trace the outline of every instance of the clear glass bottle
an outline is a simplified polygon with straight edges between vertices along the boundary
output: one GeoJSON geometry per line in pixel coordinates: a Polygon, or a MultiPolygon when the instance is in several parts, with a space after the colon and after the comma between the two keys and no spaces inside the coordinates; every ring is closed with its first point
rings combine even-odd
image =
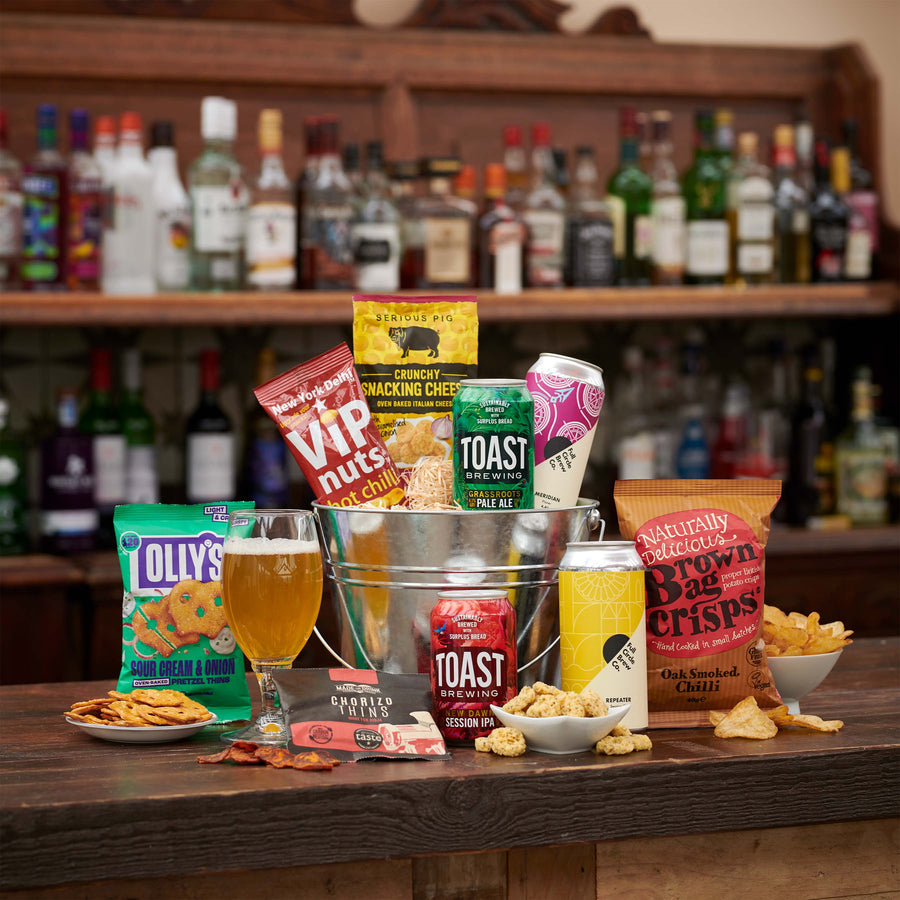
{"type": "Polygon", "coordinates": [[[0,108],[0,292],[14,290],[20,286],[19,269],[21,263],[23,220],[22,169],[21,162],[8,150],[8,125],[6,109],[0,108]]]}
{"type": "Polygon", "coordinates": [[[599,197],[599,178],[593,150],[590,146],[579,146],[576,151],[576,162],[570,198],[566,244],[568,252],[567,282],[575,287],[609,286],[613,284],[615,279],[614,243],[615,239],[614,226],[607,209],[607,204],[599,197]]]}
{"type": "Polygon", "coordinates": [[[319,118],[315,116],[304,118],[305,150],[304,166],[296,181],[295,190],[295,200],[297,224],[296,283],[299,289],[307,289],[311,288],[313,251],[314,243],[312,225],[312,214],[309,202],[309,192],[318,174],[319,148],[318,132],[319,118]]]}
{"type": "Polygon", "coordinates": [[[85,109],[73,109],[70,114],[70,151],[68,163],[69,192],[66,219],[67,234],[66,267],[66,285],[69,291],[97,291],[100,286],[101,264],[101,246],[103,230],[104,194],[101,169],[88,148],[89,116],[85,109]]]}
{"type": "Polygon", "coordinates": [[[742,132],[738,139],[738,158],[731,175],[736,206],[732,214],[733,222],[731,229],[732,247],[731,270],[736,284],[758,284],[771,282],[773,278],[774,256],[774,222],[773,189],[769,168],[758,160],[758,136],[752,132],[742,132]]]}
{"type": "Polygon", "coordinates": [[[653,283],[659,285],[680,285],[684,278],[686,244],[685,223],[686,207],[675,165],[672,159],[671,126],[671,112],[659,109],[651,114],[653,156],[650,172],[653,188],[653,196],[651,205],[653,242],[653,283]]]}
{"type": "Polygon", "coordinates": [[[374,141],[366,144],[366,171],[365,200],[357,210],[352,225],[352,237],[355,289],[369,293],[397,291],[400,286],[400,214],[391,199],[388,181],[384,168],[382,142],[374,141]]]}
{"type": "Polygon", "coordinates": [[[190,199],[179,176],[177,155],[174,143],[174,127],[171,121],[157,121],[151,125],[151,148],[147,156],[152,173],[155,220],[154,228],[155,272],[156,287],[160,291],[187,291],[190,286],[190,243],[192,227],[190,199]]]}
{"type": "Polygon", "coordinates": [[[250,203],[247,220],[246,247],[247,282],[249,287],[260,290],[287,290],[294,286],[296,271],[296,208],[293,201],[291,184],[285,172],[282,157],[282,115],[279,109],[265,109],[260,112],[258,127],[259,152],[261,157],[261,170],[251,190],[250,203]]]}
{"type": "Polygon", "coordinates": [[[814,282],[840,282],[844,276],[844,260],[846,247],[848,210],[832,186],[830,149],[827,139],[817,139],[815,143],[816,163],[815,172],[816,182],[815,191],[810,207],[810,220],[812,276],[814,282]]]}
{"type": "Polygon", "coordinates": [[[523,145],[522,128],[516,125],[508,125],[503,128],[503,138],[504,152],[503,163],[506,174],[507,186],[506,202],[509,207],[521,215],[524,208],[528,192],[528,176],[526,155],[523,145]]]}
{"type": "Polygon", "coordinates": [[[801,258],[809,258],[809,232],[808,199],[797,178],[793,127],[789,125],[778,125],[774,133],[774,193],[773,198],[775,213],[774,256],[774,278],[779,283],[794,283],[800,279],[799,265],[801,258]]]}
{"type": "Polygon", "coordinates": [[[188,189],[192,205],[192,288],[200,291],[241,289],[244,282],[244,246],[248,193],[241,167],[234,156],[233,145],[237,130],[237,110],[235,102],[219,97],[204,97],[201,108],[201,131],[204,142],[203,152],[189,169],[188,189]]]}
{"type": "Polygon", "coordinates": [[[565,218],[566,202],[556,183],[554,162],[552,154],[550,127],[545,123],[536,123],[532,128],[532,158],[531,171],[532,187],[526,198],[523,217],[528,230],[528,240],[526,252],[526,279],[529,287],[553,288],[563,287],[565,283],[565,218]]]}
{"type": "Polygon", "coordinates": [[[142,394],[141,352],[136,348],[128,348],[123,352],[122,367],[121,421],[126,444],[125,463],[125,494],[127,503],[159,503],[159,479],[155,440],[156,431],[153,419],[145,405],[142,394]]]}
{"type": "Polygon", "coordinates": [[[639,346],[632,345],[625,348],[623,355],[623,374],[617,384],[615,394],[615,423],[618,471],[618,479],[650,479],[654,477],[655,442],[650,415],[650,392],[647,382],[643,352],[639,346]]]}
{"type": "Polygon", "coordinates": [[[506,202],[507,190],[506,173],[502,164],[491,163],[485,168],[485,184],[486,210],[479,220],[478,226],[479,242],[479,285],[500,294],[516,294],[522,291],[526,230],[522,219],[506,202]]]}

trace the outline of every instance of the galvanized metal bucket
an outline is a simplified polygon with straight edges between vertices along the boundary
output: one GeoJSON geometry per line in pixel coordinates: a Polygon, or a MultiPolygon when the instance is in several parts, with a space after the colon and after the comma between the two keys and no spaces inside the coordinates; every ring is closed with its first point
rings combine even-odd
{"type": "Polygon", "coordinates": [[[585,540],[602,524],[596,502],[582,499],[577,506],[550,510],[473,511],[417,511],[346,508],[312,504],[323,536],[326,575],[333,583],[341,627],[340,653],[325,645],[344,664],[390,672],[429,672],[430,648],[430,614],[440,591],[456,588],[488,587],[506,589],[517,616],[517,655],[521,670],[528,668],[528,680],[553,678],[558,668],[558,652],[553,645],[558,635],[558,565],[569,542],[585,540]]]}

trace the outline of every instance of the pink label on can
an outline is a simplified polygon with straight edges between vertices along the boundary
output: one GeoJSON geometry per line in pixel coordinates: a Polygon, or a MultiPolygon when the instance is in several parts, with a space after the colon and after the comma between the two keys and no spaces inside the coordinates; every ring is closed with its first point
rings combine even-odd
{"type": "Polygon", "coordinates": [[[606,393],[597,386],[580,381],[572,377],[553,374],[528,372],[527,385],[534,401],[535,433],[535,466],[588,435],[595,428],[606,393]]]}

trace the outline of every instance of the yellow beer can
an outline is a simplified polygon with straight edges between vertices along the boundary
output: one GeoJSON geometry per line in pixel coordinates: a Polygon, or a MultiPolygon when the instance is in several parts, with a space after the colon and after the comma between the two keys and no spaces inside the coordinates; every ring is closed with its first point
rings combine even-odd
{"type": "Polygon", "coordinates": [[[569,542],[559,567],[560,639],[562,690],[578,692],[585,688],[593,689],[611,706],[632,705],[621,723],[633,730],[644,729],[648,724],[646,634],[645,629],[645,571],[634,542],[618,541],[598,542],[569,542]]]}

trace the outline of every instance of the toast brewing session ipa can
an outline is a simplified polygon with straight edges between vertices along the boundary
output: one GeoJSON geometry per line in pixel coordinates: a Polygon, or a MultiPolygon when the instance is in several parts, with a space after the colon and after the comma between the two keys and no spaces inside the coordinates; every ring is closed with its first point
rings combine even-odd
{"type": "Polygon", "coordinates": [[[453,401],[453,449],[454,499],[464,509],[505,510],[532,509],[534,505],[534,406],[524,380],[506,379],[471,379],[461,383],[453,401]]]}
{"type": "Polygon", "coordinates": [[[611,706],[632,705],[621,723],[633,730],[646,728],[648,724],[647,669],[645,619],[645,571],[633,541],[569,543],[559,567],[560,642],[562,690],[578,692],[587,687],[593,689],[611,706]]]}

